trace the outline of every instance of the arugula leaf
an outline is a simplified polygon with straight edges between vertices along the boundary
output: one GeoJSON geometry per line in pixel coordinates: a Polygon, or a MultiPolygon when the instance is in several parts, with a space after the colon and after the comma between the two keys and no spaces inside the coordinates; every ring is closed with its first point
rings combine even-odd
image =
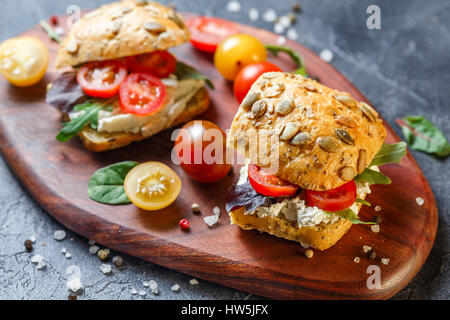
{"type": "Polygon", "coordinates": [[[402,141],[394,144],[388,144],[384,143],[382,147],[378,152],[373,159],[371,164],[368,166],[377,166],[390,163],[400,163],[401,159],[406,155],[406,143],[402,141]]]}
{"type": "Polygon", "coordinates": [[[192,78],[202,80],[204,80],[208,86],[212,89],[216,89],[215,88],[211,80],[207,77],[200,73],[199,71],[192,67],[182,62],[178,61],[177,60],[175,75],[180,79],[192,78]]]}
{"type": "Polygon", "coordinates": [[[131,169],[138,165],[138,162],[130,161],[124,161],[126,162],[121,162],[102,168],[96,171],[91,178],[88,184],[88,196],[93,200],[102,203],[115,205],[120,204],[127,204],[131,203],[125,192],[123,185],[126,176],[131,169]]]}
{"type": "Polygon", "coordinates": [[[426,153],[433,154],[439,157],[447,157],[450,153],[450,145],[444,135],[428,120],[424,117],[420,116],[408,116],[404,118],[395,120],[401,128],[404,136],[408,144],[412,149],[422,151],[426,153]]]}
{"type": "Polygon", "coordinates": [[[367,201],[363,199],[357,198],[355,201],[355,202],[360,203],[367,206],[371,206],[371,204],[367,201]]]}
{"type": "Polygon", "coordinates": [[[366,168],[363,172],[355,177],[354,180],[360,182],[367,182],[370,184],[390,184],[391,182],[390,178],[385,175],[382,173],[372,170],[373,169],[366,168]]]}
{"type": "Polygon", "coordinates": [[[63,123],[61,130],[56,137],[56,139],[62,142],[66,142],[74,137],[83,129],[85,125],[90,124],[91,128],[96,129],[98,125],[98,114],[100,110],[104,109],[106,104],[110,103],[114,99],[111,99],[104,102],[95,101],[95,100],[88,101],[82,104],[74,106],[74,111],[84,111],[83,113],[67,122],[63,123]]]}
{"type": "Polygon", "coordinates": [[[284,52],[288,54],[296,64],[298,69],[293,72],[293,73],[303,75],[301,76],[308,77],[308,75],[306,71],[305,65],[302,58],[300,54],[287,47],[275,45],[271,45],[267,44],[265,46],[267,50],[271,52],[275,57],[278,56],[279,51],[280,52],[284,52]]]}
{"type": "Polygon", "coordinates": [[[337,215],[342,218],[347,220],[353,223],[354,224],[377,224],[374,222],[365,222],[360,220],[357,214],[350,209],[349,208],[344,210],[335,212],[331,212],[323,211],[326,212],[328,214],[332,214],[337,215]]]}
{"type": "Polygon", "coordinates": [[[47,33],[50,38],[59,43],[62,41],[60,37],[45,20],[40,20],[39,23],[41,26],[47,33]]]}

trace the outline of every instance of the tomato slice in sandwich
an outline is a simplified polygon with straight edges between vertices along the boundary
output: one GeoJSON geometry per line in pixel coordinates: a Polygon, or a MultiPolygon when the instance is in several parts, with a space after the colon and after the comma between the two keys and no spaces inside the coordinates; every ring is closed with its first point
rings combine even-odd
{"type": "Polygon", "coordinates": [[[140,115],[149,115],[156,112],[163,107],[166,96],[166,90],[164,85],[158,78],[146,73],[131,73],[123,83],[121,84],[119,97],[121,109],[125,112],[140,115]]]}
{"type": "Polygon", "coordinates": [[[165,78],[174,73],[176,69],[176,60],[174,56],[166,51],[154,51],[154,52],[133,56],[127,57],[126,62],[128,69],[132,72],[137,72],[148,73],[153,75],[159,78],[165,78]]]}
{"type": "Polygon", "coordinates": [[[248,173],[249,181],[255,191],[261,194],[274,197],[291,196],[295,195],[299,187],[289,182],[283,180],[273,175],[267,174],[256,165],[250,164],[248,168],[248,173]]]}
{"type": "Polygon", "coordinates": [[[77,81],[78,83],[86,94],[92,97],[104,98],[108,98],[112,97],[118,93],[121,84],[125,79],[128,72],[124,64],[118,61],[102,61],[96,62],[87,63],[78,70],[77,75],[77,81]]]}
{"type": "Polygon", "coordinates": [[[306,190],[306,202],[308,206],[315,206],[323,210],[328,211],[339,211],[344,210],[348,208],[355,202],[356,198],[356,183],[352,180],[337,188],[324,191],[320,191],[306,190]]]}

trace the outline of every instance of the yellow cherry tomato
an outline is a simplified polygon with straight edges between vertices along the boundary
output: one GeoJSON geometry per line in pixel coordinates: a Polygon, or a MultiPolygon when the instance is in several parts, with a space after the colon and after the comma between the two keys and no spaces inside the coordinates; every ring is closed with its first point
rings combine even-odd
{"type": "Polygon", "coordinates": [[[42,79],[46,71],[49,59],[48,49],[42,41],[33,37],[20,37],[9,39],[0,44],[0,73],[12,84],[20,87],[24,87],[34,85],[42,79]]]}
{"type": "Polygon", "coordinates": [[[250,64],[258,62],[266,61],[267,57],[267,52],[263,43],[254,37],[249,35],[241,34],[236,34],[228,37],[219,44],[214,56],[214,62],[215,66],[225,79],[233,81],[240,69],[250,64]]]}
{"type": "Polygon", "coordinates": [[[142,209],[151,211],[165,208],[175,201],[178,196],[181,189],[181,181],[177,174],[169,167],[159,162],[146,162],[134,167],[127,175],[124,182],[124,186],[125,192],[132,203],[142,209]]]}

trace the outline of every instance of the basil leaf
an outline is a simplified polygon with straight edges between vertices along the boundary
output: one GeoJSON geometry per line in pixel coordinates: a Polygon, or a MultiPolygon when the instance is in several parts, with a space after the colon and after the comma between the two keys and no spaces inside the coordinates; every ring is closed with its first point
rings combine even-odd
{"type": "Polygon", "coordinates": [[[360,203],[367,206],[371,206],[371,204],[367,201],[363,199],[357,198],[355,201],[355,202],[360,203]]]}
{"type": "Polygon", "coordinates": [[[301,76],[308,77],[308,75],[306,71],[305,65],[302,58],[300,54],[287,47],[275,45],[271,45],[267,44],[268,45],[265,45],[266,49],[270,52],[276,57],[276,55],[277,57],[279,52],[284,52],[288,54],[292,59],[295,63],[298,69],[293,72],[293,73],[303,75],[301,76]]]}
{"type": "Polygon", "coordinates": [[[207,77],[200,73],[199,71],[192,67],[182,62],[178,61],[177,60],[175,75],[180,79],[193,78],[195,79],[204,80],[208,86],[212,89],[216,89],[215,88],[211,80],[207,77]]]}
{"type": "Polygon", "coordinates": [[[404,136],[408,144],[412,149],[422,151],[429,154],[433,154],[439,157],[447,157],[450,153],[450,145],[444,135],[429,121],[425,117],[419,116],[408,116],[404,118],[395,120],[401,128],[404,136]]]}
{"type": "Polygon", "coordinates": [[[101,203],[117,205],[118,204],[127,204],[131,203],[126,194],[123,186],[125,178],[129,171],[139,164],[138,162],[130,161],[124,161],[126,162],[121,162],[102,168],[96,171],[91,178],[88,184],[88,195],[91,199],[101,203]]]}
{"type": "Polygon", "coordinates": [[[379,172],[366,168],[363,172],[355,177],[354,180],[360,182],[367,182],[370,184],[390,184],[391,182],[390,178],[383,174],[379,172]]]}
{"type": "Polygon", "coordinates": [[[406,143],[402,141],[394,144],[383,144],[382,148],[378,152],[373,159],[369,166],[377,166],[390,163],[400,163],[401,159],[406,155],[406,143]]]}
{"type": "Polygon", "coordinates": [[[331,212],[323,211],[327,213],[327,214],[331,214],[338,215],[338,216],[351,222],[354,224],[377,224],[374,222],[365,222],[360,220],[357,214],[352,211],[350,208],[344,210],[335,212],[331,212]]]}
{"type": "Polygon", "coordinates": [[[84,111],[83,113],[67,122],[63,123],[61,130],[56,137],[56,139],[62,142],[66,142],[74,137],[83,129],[85,125],[90,124],[93,129],[96,130],[98,125],[98,114],[100,110],[104,109],[105,104],[110,102],[114,99],[111,99],[104,102],[92,101],[88,101],[82,104],[74,106],[74,111],[84,111]]]}

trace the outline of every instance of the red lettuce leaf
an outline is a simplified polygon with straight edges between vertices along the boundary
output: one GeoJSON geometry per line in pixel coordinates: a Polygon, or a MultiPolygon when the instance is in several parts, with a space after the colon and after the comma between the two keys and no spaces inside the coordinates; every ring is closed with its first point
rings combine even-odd
{"type": "Polygon", "coordinates": [[[67,113],[72,110],[74,106],[86,100],[87,97],[78,83],[76,79],[76,72],[66,72],[62,74],[53,82],[51,87],[46,96],[46,102],[59,110],[64,113],[67,113]]]}
{"type": "Polygon", "coordinates": [[[253,212],[259,207],[264,206],[268,207],[277,202],[279,198],[265,196],[256,192],[250,184],[247,178],[246,184],[238,185],[232,185],[228,191],[226,199],[226,211],[229,212],[237,209],[243,207],[249,212],[253,212]]]}

